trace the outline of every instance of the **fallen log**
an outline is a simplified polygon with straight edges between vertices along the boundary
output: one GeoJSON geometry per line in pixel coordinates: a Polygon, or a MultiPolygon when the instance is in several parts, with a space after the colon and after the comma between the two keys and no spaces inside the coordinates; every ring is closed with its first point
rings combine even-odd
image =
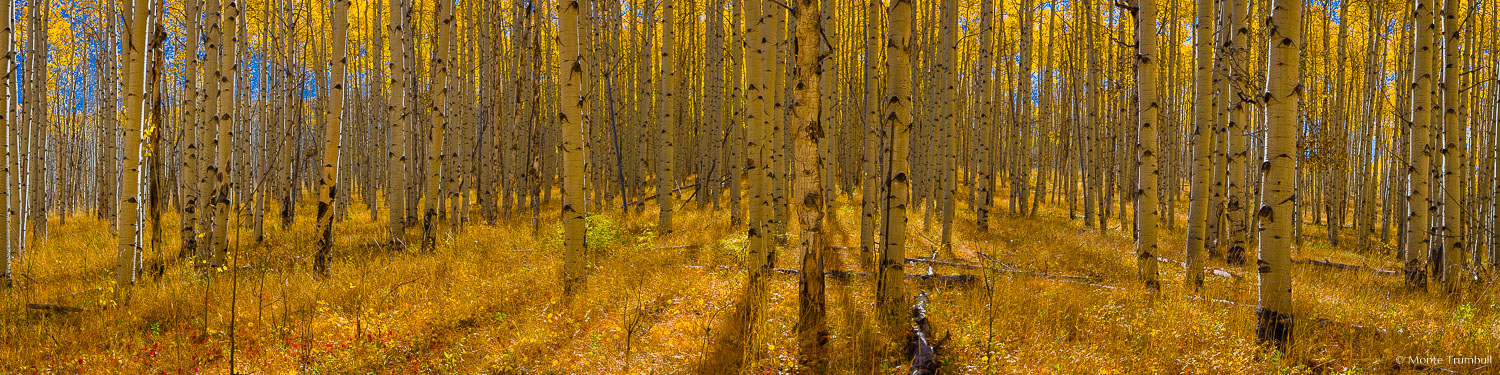
{"type": "Polygon", "coordinates": [[[1048,279],[1075,283],[1090,286],[1113,290],[1120,290],[1120,287],[1094,283],[1088,277],[1071,275],[1060,275],[1041,272],[1017,269],[1009,265],[994,259],[983,253],[977,253],[982,257],[1004,268],[978,266],[985,269],[997,272],[1026,275],[1048,279]]]}
{"type": "Polygon", "coordinates": [[[931,340],[931,329],[926,310],[928,295],[924,292],[918,294],[913,309],[913,318],[912,339],[908,346],[912,359],[910,365],[912,375],[929,375],[936,374],[939,367],[939,363],[936,357],[936,352],[946,339],[942,339],[935,342],[931,340]]]}
{"type": "Polygon", "coordinates": [[[1227,300],[1210,298],[1200,297],[1189,295],[1185,295],[1184,297],[1192,300],[1212,302],[1215,303],[1226,304],[1231,306],[1242,307],[1251,307],[1249,306],[1242,305],[1232,301],[1227,300]]]}
{"type": "Polygon", "coordinates": [[[40,304],[26,304],[27,309],[28,308],[60,313],[81,312],[85,311],[85,309],[75,307],[58,305],[40,304]]]}
{"type": "MultiPolygon", "coordinates": [[[[908,278],[926,281],[939,281],[957,284],[970,284],[978,281],[977,276],[973,275],[959,274],[955,275],[933,274],[908,274],[903,275],[908,278]]],[[[829,271],[824,271],[825,276],[840,280],[848,280],[851,276],[866,277],[872,276],[872,273],[831,270],[829,271]]],[[[790,275],[799,275],[801,270],[784,268],[773,268],[772,271],[779,273],[790,275]]]]}
{"type": "Polygon", "coordinates": [[[1317,265],[1339,269],[1354,270],[1367,270],[1379,275],[1396,275],[1400,273],[1398,271],[1384,270],[1366,266],[1340,263],[1325,260],[1305,259],[1291,259],[1292,263],[1297,264],[1306,264],[1317,265]]]}
{"type": "Polygon", "coordinates": [[[905,262],[914,262],[935,264],[960,268],[975,269],[985,269],[986,267],[978,265],[944,261],[926,258],[905,258],[905,262]]]}
{"type": "MultiPolygon", "coordinates": [[[[1243,275],[1229,271],[1206,266],[1202,267],[1212,275],[1227,278],[1232,278],[1236,280],[1243,280],[1243,275]]],[[[1155,258],[1160,262],[1174,264],[1178,265],[1184,268],[1187,267],[1186,262],[1178,261],[1160,257],[1155,258]]]]}

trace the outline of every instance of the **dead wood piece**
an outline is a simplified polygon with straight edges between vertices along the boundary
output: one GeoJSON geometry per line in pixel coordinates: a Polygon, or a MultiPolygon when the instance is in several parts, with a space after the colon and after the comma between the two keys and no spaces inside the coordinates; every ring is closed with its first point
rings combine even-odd
{"type": "MultiPolygon", "coordinates": [[[[1227,278],[1232,278],[1237,280],[1241,280],[1245,277],[1237,273],[1212,267],[1204,266],[1203,269],[1212,275],[1227,278]]],[[[1155,258],[1160,262],[1174,264],[1186,268],[1186,262],[1178,261],[1160,257],[1155,258]]]]}
{"type": "Polygon", "coordinates": [[[44,304],[27,304],[26,307],[28,308],[41,310],[61,313],[80,312],[86,311],[85,309],[68,306],[44,304]]]}
{"type": "MultiPolygon", "coordinates": [[[[956,284],[971,284],[978,280],[977,276],[962,274],[951,275],[939,274],[905,274],[904,277],[926,281],[938,281],[956,284]]],[[[845,280],[851,276],[864,277],[872,276],[872,274],[864,272],[854,272],[846,271],[832,270],[824,272],[825,276],[836,279],[845,280]]],[[[784,268],[773,268],[772,271],[779,273],[790,275],[795,275],[800,274],[800,270],[784,268]]]]}
{"type": "Polygon", "coordinates": [[[916,278],[920,280],[933,281],[939,281],[957,284],[969,284],[977,281],[977,277],[973,275],[960,274],[956,275],[930,274],[907,274],[906,276],[910,278],[916,278]]]}
{"type": "Polygon", "coordinates": [[[1400,273],[1398,271],[1384,270],[1365,266],[1333,262],[1325,260],[1307,259],[1292,259],[1291,261],[1295,264],[1309,264],[1349,270],[1367,270],[1380,275],[1396,275],[1400,273]]]}
{"type": "MultiPolygon", "coordinates": [[[[1341,322],[1325,318],[1318,318],[1316,321],[1323,324],[1348,327],[1349,328],[1356,331],[1371,333],[1379,335],[1383,335],[1390,334],[1390,331],[1381,328],[1364,326],[1357,324],[1341,322]]],[[[1397,330],[1396,335],[1403,335],[1406,333],[1401,330],[1397,330]]]]}
{"type": "Polygon", "coordinates": [[[1231,305],[1229,306],[1247,307],[1235,302],[1227,300],[1210,298],[1200,297],[1190,295],[1186,295],[1183,297],[1193,300],[1210,302],[1231,305]]]}
{"type": "Polygon", "coordinates": [[[913,335],[908,347],[912,360],[910,366],[913,375],[927,375],[936,374],[939,367],[939,363],[935,353],[946,339],[938,340],[934,343],[931,339],[931,330],[926,307],[928,295],[924,292],[918,294],[913,309],[913,326],[912,331],[913,335]]]}
{"type": "Polygon", "coordinates": [[[975,269],[985,269],[984,266],[969,264],[936,260],[937,259],[921,258],[906,258],[905,262],[914,262],[934,264],[960,268],[975,269]]]}

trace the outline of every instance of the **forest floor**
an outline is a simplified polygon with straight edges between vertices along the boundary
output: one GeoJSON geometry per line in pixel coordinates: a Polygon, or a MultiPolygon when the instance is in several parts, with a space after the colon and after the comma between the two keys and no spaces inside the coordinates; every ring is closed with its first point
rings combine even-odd
{"type": "MultiPolygon", "coordinates": [[[[704,358],[743,288],[745,230],[729,226],[726,211],[699,210],[695,201],[676,214],[677,234],[657,236],[654,209],[622,216],[617,208],[588,218],[589,274],[581,297],[568,306],[560,302],[561,235],[556,206],[545,207],[535,233],[528,214],[490,226],[478,219],[441,237],[434,252],[384,250],[386,224],[357,203],[337,227],[333,276],[321,279],[311,271],[313,205],[299,207],[294,225],[282,230],[274,210],[268,211],[264,241],[256,242],[245,227],[232,242],[231,264],[201,278],[187,261],[177,261],[176,218],[164,218],[164,244],[146,250],[146,265],[166,260],[161,272],[146,272],[127,306],[111,302],[115,241],[108,222],[89,217],[52,218],[50,232],[16,265],[17,287],[0,291],[0,373],[225,373],[232,363],[236,373],[691,373],[704,358]],[[28,303],[82,308],[69,312],[27,308],[28,303]]],[[[945,373],[1155,374],[1379,373],[1453,370],[1462,373],[1500,373],[1500,367],[1452,363],[1455,357],[1500,357],[1500,290],[1476,285],[1461,297],[1405,289],[1401,276],[1304,264],[1294,268],[1295,343],[1286,355],[1255,346],[1256,279],[1253,270],[1211,259],[1208,265],[1228,272],[1211,276],[1198,298],[1184,288],[1182,266],[1161,262],[1162,291],[1154,298],[1137,282],[1133,242],[1115,219],[1105,232],[1068,218],[1066,204],[1046,206],[1033,217],[1007,217],[1003,200],[987,234],[975,229],[972,213],[960,209],[952,252],[937,252],[938,225],[913,215],[908,255],[974,265],[994,265],[1075,278],[1053,278],[928,263],[907,262],[908,273],[974,274],[979,281],[969,284],[908,282],[908,293],[929,292],[929,317],[935,332],[952,336],[937,352],[945,373]],[[1411,365],[1410,357],[1444,360],[1431,368],[1411,365]]],[[[891,373],[903,371],[910,357],[872,351],[873,277],[828,280],[830,371],[840,373],[891,373]]],[[[767,291],[768,307],[750,339],[748,373],[796,372],[797,276],[775,273],[767,291]]],[[[830,239],[830,268],[869,272],[870,259],[858,251],[859,205],[838,204],[830,239]]],[[[1400,270],[1391,249],[1360,253],[1327,245],[1321,227],[1310,225],[1293,259],[1327,260],[1387,270],[1400,270]]],[[[1182,260],[1182,219],[1161,238],[1168,259],[1182,260]]],[[[795,268],[800,252],[790,246],[776,251],[776,267],[795,268]]]]}

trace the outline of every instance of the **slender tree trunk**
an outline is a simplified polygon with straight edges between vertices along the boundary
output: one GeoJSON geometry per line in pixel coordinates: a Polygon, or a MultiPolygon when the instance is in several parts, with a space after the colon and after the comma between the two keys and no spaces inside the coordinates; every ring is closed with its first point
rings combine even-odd
{"type": "Polygon", "coordinates": [[[975,92],[978,96],[975,105],[977,105],[977,140],[978,152],[976,188],[974,190],[976,225],[980,231],[987,232],[989,228],[989,216],[993,200],[994,177],[992,173],[994,161],[991,157],[991,142],[994,137],[994,124],[990,116],[993,112],[991,99],[993,94],[991,51],[990,47],[993,43],[992,18],[993,0],[981,0],[979,25],[980,41],[978,48],[978,61],[974,78],[975,92]]]}
{"type": "Polygon", "coordinates": [[[1444,0],[1443,17],[1444,43],[1442,80],[1439,86],[1443,89],[1443,125],[1445,129],[1443,148],[1442,191],[1444,198],[1444,211],[1441,231],[1444,236],[1442,263],[1444,286],[1451,293],[1458,293],[1461,287],[1467,258],[1464,243],[1464,201],[1469,195],[1465,189],[1470,172],[1465,165],[1464,148],[1460,145],[1466,146],[1463,114],[1460,110],[1459,47],[1462,37],[1460,14],[1465,12],[1456,0],[1444,0]]]}
{"type": "Polygon", "coordinates": [[[404,249],[406,240],[405,231],[406,203],[406,165],[408,161],[406,150],[406,128],[407,116],[404,107],[407,94],[405,73],[410,62],[409,56],[406,52],[404,32],[408,19],[403,0],[390,0],[389,48],[391,52],[391,60],[388,65],[388,73],[391,77],[387,97],[386,118],[389,123],[388,127],[387,162],[388,167],[386,192],[390,237],[389,248],[394,251],[404,249]]]}
{"type": "Polygon", "coordinates": [[[880,0],[865,0],[866,11],[865,16],[863,53],[864,113],[862,118],[865,135],[862,147],[861,171],[863,177],[860,184],[862,197],[861,218],[861,253],[867,260],[872,252],[876,251],[876,228],[879,212],[880,186],[879,149],[881,141],[880,133],[880,107],[879,90],[876,85],[876,66],[879,62],[878,57],[878,43],[880,31],[878,25],[880,6],[880,0]]]}
{"type": "Polygon", "coordinates": [[[910,58],[912,45],[912,2],[908,0],[893,0],[887,15],[886,62],[887,67],[885,111],[882,120],[889,141],[883,153],[887,157],[890,170],[885,182],[887,194],[882,222],[882,245],[877,278],[876,303],[881,317],[887,322],[896,322],[905,307],[903,288],[906,227],[907,220],[906,213],[911,193],[910,168],[907,159],[913,120],[912,113],[912,95],[910,58]]]}
{"type": "Polygon", "coordinates": [[[1202,263],[1205,246],[1208,219],[1206,215],[1209,203],[1205,196],[1208,192],[1211,172],[1211,147],[1214,113],[1210,100],[1212,93],[1212,24],[1213,0],[1197,0],[1194,41],[1195,65],[1193,107],[1194,115],[1192,135],[1193,168],[1186,249],[1186,275],[1188,287],[1195,292],[1203,285],[1202,263]]]}
{"type": "Polygon", "coordinates": [[[1151,291],[1159,290],[1156,255],[1158,247],[1158,182],[1161,172],[1158,166],[1157,117],[1158,111],[1156,69],[1157,59],[1156,30],[1156,0],[1140,0],[1136,16],[1136,38],[1138,49],[1136,57],[1136,81],[1139,92],[1138,139],[1138,150],[1137,169],[1140,187],[1137,192],[1136,223],[1140,234],[1136,245],[1138,260],[1138,277],[1151,291]]]}
{"type": "Polygon", "coordinates": [[[1226,262],[1230,264],[1244,264],[1248,237],[1248,222],[1246,206],[1251,200],[1245,195],[1247,183],[1245,166],[1249,155],[1248,138],[1248,112],[1255,101],[1254,96],[1248,88],[1249,78],[1244,76],[1251,66],[1247,47],[1250,34],[1246,21],[1248,7],[1244,0],[1229,0],[1230,26],[1231,32],[1225,44],[1226,64],[1231,65],[1227,94],[1230,110],[1229,120],[1226,127],[1227,136],[1226,141],[1227,180],[1225,213],[1226,217],[1228,246],[1225,255],[1226,262]]]}
{"type": "MultiPolygon", "coordinates": [[[[9,161],[11,157],[10,150],[10,137],[5,134],[13,134],[13,118],[11,111],[13,107],[12,86],[14,57],[12,49],[14,31],[12,23],[12,14],[8,13],[0,16],[0,30],[3,34],[4,39],[0,41],[0,65],[0,105],[4,106],[0,111],[0,208],[0,235],[0,252],[4,253],[5,267],[0,275],[0,287],[7,288],[13,286],[13,259],[16,254],[16,247],[11,246],[12,233],[9,229],[15,208],[11,203],[11,187],[8,182],[12,175],[9,161]]],[[[0,0],[0,9],[12,9],[13,0],[0,0]]],[[[101,77],[100,82],[106,81],[101,77]]]]}
{"type": "Polygon", "coordinates": [[[453,4],[438,1],[435,5],[437,14],[434,18],[434,32],[437,36],[437,40],[433,45],[430,74],[431,81],[427,139],[425,196],[421,250],[425,252],[435,251],[436,233],[439,229],[440,211],[443,207],[442,176],[445,163],[444,150],[445,137],[450,108],[445,108],[448,97],[450,56],[451,48],[448,41],[452,38],[447,27],[453,23],[453,4]]]}
{"type": "Polygon", "coordinates": [[[581,290],[584,269],[583,258],[585,248],[584,199],[586,193],[584,189],[583,148],[584,133],[582,116],[586,102],[580,86],[584,74],[583,50],[580,46],[580,32],[586,29],[586,20],[579,17],[580,8],[588,8],[592,0],[564,0],[558,3],[559,22],[558,33],[560,65],[564,79],[560,95],[560,107],[558,124],[561,135],[561,149],[563,161],[562,186],[563,202],[561,216],[563,222],[565,261],[562,275],[565,295],[570,296],[581,290]]]}
{"type": "Polygon", "coordinates": [[[1410,163],[1406,166],[1410,181],[1407,194],[1409,210],[1404,244],[1406,285],[1423,290],[1427,283],[1428,256],[1430,240],[1430,230],[1429,221],[1436,208],[1428,192],[1429,187],[1432,150],[1429,130],[1431,121],[1432,89],[1431,48],[1435,30],[1431,6],[1435,0],[1416,0],[1414,11],[1414,44],[1412,48],[1412,82],[1411,107],[1410,163]]]}
{"type": "Polygon", "coordinates": [[[135,256],[141,249],[136,235],[139,230],[137,221],[140,136],[145,98],[143,86],[146,74],[145,53],[150,1],[134,0],[131,13],[130,35],[126,45],[127,62],[125,72],[126,99],[126,116],[124,130],[124,160],[122,192],[117,215],[117,226],[119,230],[115,271],[115,301],[123,305],[130,303],[130,286],[135,280],[135,256]]]}
{"type": "Polygon", "coordinates": [[[197,182],[199,173],[199,149],[201,145],[201,125],[198,115],[198,47],[200,39],[199,32],[198,0],[184,0],[186,22],[184,26],[187,32],[186,55],[184,73],[184,90],[182,94],[183,116],[186,120],[182,122],[183,137],[180,142],[187,142],[182,151],[180,168],[182,197],[180,214],[181,230],[181,250],[178,257],[184,258],[197,253],[199,191],[197,182]]]}
{"type": "Polygon", "coordinates": [[[215,142],[218,156],[214,171],[216,188],[214,194],[215,219],[212,253],[210,265],[216,267],[224,265],[227,252],[227,235],[229,230],[230,200],[231,189],[230,158],[234,139],[234,105],[236,101],[234,87],[235,77],[238,73],[239,41],[239,31],[237,27],[238,7],[234,0],[229,0],[224,13],[224,33],[228,35],[222,49],[218,69],[218,113],[217,124],[218,138],[215,142]]]}
{"type": "Polygon", "coordinates": [[[657,198],[659,210],[659,222],[657,232],[663,235],[670,234],[673,230],[672,217],[674,202],[672,191],[676,184],[674,168],[675,161],[674,144],[678,124],[677,120],[678,108],[674,96],[677,86],[677,70],[675,64],[675,51],[676,46],[674,31],[675,17],[673,0],[664,0],[661,13],[662,31],[662,44],[660,48],[660,88],[658,92],[657,155],[657,198]]]}

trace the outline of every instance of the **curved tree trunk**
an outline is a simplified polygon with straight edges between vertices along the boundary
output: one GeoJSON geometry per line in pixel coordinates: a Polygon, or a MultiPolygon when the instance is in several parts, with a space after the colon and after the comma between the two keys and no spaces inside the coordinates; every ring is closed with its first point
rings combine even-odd
{"type": "Polygon", "coordinates": [[[325,276],[329,274],[329,264],[331,260],[333,212],[333,206],[338,194],[338,184],[340,145],[342,137],[343,109],[346,78],[345,74],[347,59],[348,0],[335,0],[332,16],[333,26],[333,57],[331,67],[331,97],[324,109],[324,134],[322,152],[322,159],[319,201],[317,209],[317,230],[316,255],[314,259],[314,269],[325,276]]]}

